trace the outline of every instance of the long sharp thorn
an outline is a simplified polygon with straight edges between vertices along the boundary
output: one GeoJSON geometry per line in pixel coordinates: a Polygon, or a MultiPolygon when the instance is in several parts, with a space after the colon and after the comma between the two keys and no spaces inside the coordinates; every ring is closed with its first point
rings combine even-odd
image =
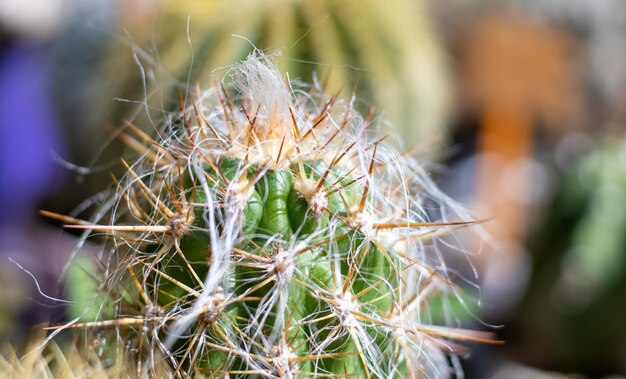
{"type": "Polygon", "coordinates": [[[193,101],[191,102],[194,112],[195,117],[196,115],[196,121],[198,128],[202,129],[202,120],[201,116],[199,112],[195,101],[193,101]]]}
{"type": "Polygon", "coordinates": [[[284,146],[285,138],[287,136],[283,136],[276,159],[275,164],[278,165],[281,157],[282,151],[284,146]]]}
{"type": "Polygon", "coordinates": [[[152,305],[152,303],[147,295],[143,289],[140,283],[135,274],[132,270],[130,266],[128,267],[127,267],[129,274],[131,277],[133,283],[140,294],[144,301],[147,305],[152,305]]]}
{"type": "Polygon", "coordinates": [[[223,180],[226,184],[228,187],[230,184],[230,180],[228,180],[225,176],[221,168],[221,167],[218,166],[211,160],[203,154],[202,155],[203,157],[205,162],[219,175],[221,180],[223,180]]]}
{"type": "Polygon", "coordinates": [[[334,184],[330,187],[332,188],[336,185],[338,186],[334,189],[326,193],[328,197],[336,192],[346,188],[358,181],[363,180],[361,179],[365,178],[365,175],[363,175],[359,177],[350,181],[344,185],[334,184]]]}
{"type": "Polygon", "coordinates": [[[179,239],[175,239],[174,242],[175,251],[176,251],[183,261],[187,269],[191,274],[199,286],[204,290],[204,285],[203,281],[199,278],[196,272],[188,261],[180,247],[179,239]]]}
{"type": "Polygon", "coordinates": [[[496,345],[505,343],[502,340],[494,340],[492,337],[494,333],[459,329],[439,326],[433,326],[419,325],[413,327],[413,329],[430,336],[435,337],[449,338],[461,341],[477,342],[496,345]]]}
{"type": "Polygon", "coordinates": [[[137,175],[127,163],[123,158],[121,160],[123,164],[128,171],[135,179],[141,188],[144,193],[155,202],[158,206],[170,219],[174,219],[176,217],[174,213],[153,193],[137,175]]]}
{"type": "Polygon", "coordinates": [[[44,210],[39,210],[39,212],[42,216],[60,221],[67,223],[69,223],[81,225],[89,225],[91,224],[87,221],[75,218],[57,213],[44,210]]]}
{"type": "Polygon", "coordinates": [[[308,136],[308,135],[313,133],[314,129],[316,129],[322,122],[324,120],[328,117],[328,112],[333,106],[339,95],[339,91],[327,102],[318,115],[314,120],[313,124],[306,133],[302,136],[302,140],[305,140],[308,136]]]}
{"type": "MultiPolygon", "coordinates": [[[[359,213],[363,212],[367,198],[370,186],[370,180],[366,181],[362,196],[360,201],[358,211],[359,209],[359,213]]],[[[371,175],[372,173],[375,161],[375,158],[377,150],[377,144],[375,144],[368,172],[368,175],[371,175]]]]}
{"type": "Polygon", "coordinates": [[[457,226],[477,224],[477,221],[472,220],[470,221],[442,222],[414,222],[410,221],[406,222],[388,223],[374,223],[372,228],[379,230],[391,229],[402,228],[411,228],[434,227],[438,227],[457,226]]]}
{"type": "Polygon", "coordinates": [[[292,128],[293,136],[297,143],[299,141],[301,137],[299,127],[294,113],[292,108],[290,106],[289,109],[290,115],[292,122],[292,128]]]}
{"type": "Polygon", "coordinates": [[[403,279],[400,272],[389,255],[389,254],[386,249],[384,249],[383,245],[378,242],[379,241],[373,240],[372,239],[372,243],[377,247],[381,254],[382,254],[389,264],[393,269],[398,278],[404,283],[403,279]]]}
{"type": "Polygon", "coordinates": [[[356,142],[352,144],[346,149],[342,153],[340,149],[335,156],[331,161],[331,162],[325,171],[325,172],[318,182],[315,191],[319,191],[319,190],[325,182],[327,178],[328,175],[332,169],[345,155],[354,145],[356,142]],[[336,155],[339,154],[341,155],[336,155]]]}
{"type": "Polygon", "coordinates": [[[237,248],[233,248],[233,252],[242,256],[242,257],[257,261],[262,263],[269,264],[267,265],[271,264],[275,261],[274,260],[270,258],[266,258],[258,255],[247,252],[244,250],[237,248]]]}
{"type": "Polygon", "coordinates": [[[163,147],[159,145],[157,141],[156,141],[147,134],[140,129],[140,128],[130,121],[126,119],[122,120],[126,126],[130,129],[138,136],[143,140],[161,152],[164,158],[171,163],[175,160],[171,155],[169,151],[163,147]]]}
{"type": "Polygon", "coordinates": [[[242,105],[241,109],[248,122],[249,127],[252,129],[254,128],[255,124],[256,118],[252,119],[250,117],[244,105],[243,107],[242,105]]]}
{"type": "Polygon", "coordinates": [[[227,145],[219,135],[212,125],[205,119],[203,115],[199,115],[202,120],[204,124],[210,131],[213,135],[219,142],[222,147],[222,148],[227,149],[228,147],[227,145]]]}
{"type": "Polygon", "coordinates": [[[178,377],[180,375],[180,371],[185,361],[191,355],[191,351],[201,335],[205,332],[206,328],[198,328],[194,333],[192,340],[185,352],[185,353],[181,358],[179,363],[174,372],[174,377],[178,377]]]}
{"type": "Polygon", "coordinates": [[[358,337],[355,332],[354,327],[350,327],[349,330],[352,339],[354,344],[356,345],[357,351],[363,366],[367,379],[371,379],[371,377],[367,363],[364,355],[363,354],[361,343],[357,337],[358,337]]]}
{"type": "Polygon", "coordinates": [[[189,287],[183,283],[168,275],[162,271],[159,270],[152,265],[148,265],[148,264],[142,261],[138,261],[159,276],[167,280],[178,287],[198,298],[202,295],[197,291],[189,287]]]}
{"type": "Polygon", "coordinates": [[[230,125],[231,122],[229,114],[226,103],[222,94],[224,91],[223,92],[223,88],[220,84],[220,87],[221,91],[216,91],[216,95],[221,106],[223,115],[224,115],[224,120],[226,124],[226,125],[230,125]]]}
{"type": "Polygon", "coordinates": [[[110,175],[113,181],[116,185],[118,189],[126,201],[128,205],[132,215],[139,220],[149,220],[150,216],[144,212],[142,208],[131,198],[130,193],[125,191],[120,183],[115,176],[111,173],[110,175]]]}
{"type": "Polygon", "coordinates": [[[250,180],[249,179],[247,183],[242,189],[242,193],[246,193],[256,184],[258,180],[266,171],[262,169],[259,169],[250,180]]]}
{"type": "Polygon", "coordinates": [[[74,224],[70,225],[66,225],[63,227],[70,229],[94,230],[99,231],[120,231],[141,232],[168,233],[172,231],[172,228],[169,226],[164,226],[156,225],[152,226],[148,225],[144,226],[138,225],[108,225],[86,224],[79,224],[75,225],[74,224]]]}
{"type": "Polygon", "coordinates": [[[158,321],[164,319],[161,317],[153,317],[149,318],[123,318],[111,320],[98,321],[79,323],[68,325],[64,325],[52,326],[41,328],[45,330],[72,329],[79,328],[102,327],[125,326],[136,325],[145,323],[147,321],[158,321]]]}
{"type": "Polygon", "coordinates": [[[299,157],[300,153],[300,147],[299,145],[301,142],[300,134],[299,129],[295,116],[291,107],[289,107],[289,110],[292,122],[292,132],[294,139],[296,153],[299,157]]]}
{"type": "Polygon", "coordinates": [[[340,162],[351,149],[356,145],[356,141],[352,143],[345,149],[344,150],[341,155],[331,162],[332,167],[333,166],[340,162]]]}
{"type": "MultiPolygon", "coordinates": [[[[248,121],[248,129],[247,127],[248,139],[247,143],[248,147],[253,146],[253,142],[257,145],[261,146],[261,140],[255,130],[256,116],[251,120],[245,108],[246,107],[241,108],[245,116],[248,121]]],[[[259,107],[256,112],[258,112],[260,105],[259,106],[259,107]]]]}
{"type": "Polygon", "coordinates": [[[108,131],[113,134],[115,138],[119,139],[121,141],[136,152],[149,158],[152,162],[159,163],[160,158],[148,147],[144,145],[131,136],[127,134],[123,131],[117,128],[111,124],[105,124],[108,131]]]}
{"type": "MultiPolygon", "coordinates": [[[[344,205],[346,210],[350,212],[351,211],[350,206],[345,198],[342,193],[343,192],[338,192],[339,195],[344,205]]],[[[348,221],[348,218],[343,218],[344,221],[348,221]]],[[[334,216],[340,219],[343,219],[338,216],[334,216]]]]}
{"type": "Polygon", "coordinates": [[[183,214],[182,209],[180,204],[174,191],[168,186],[166,189],[168,195],[172,201],[172,204],[175,210],[176,210],[176,214],[183,214]]]}
{"type": "Polygon", "coordinates": [[[323,117],[318,118],[314,123],[307,131],[302,137],[302,139],[303,141],[307,139],[309,135],[313,135],[315,138],[315,135],[313,134],[315,129],[328,117],[328,114],[326,113],[321,116],[323,117]]]}
{"type": "Polygon", "coordinates": [[[325,182],[332,168],[332,165],[329,165],[325,171],[323,175],[318,182],[315,189],[315,192],[319,191],[325,182]]]}
{"type": "Polygon", "coordinates": [[[226,194],[226,190],[213,178],[211,177],[209,173],[205,172],[203,172],[204,175],[206,179],[210,181],[213,185],[215,185],[218,190],[219,191],[224,195],[226,194]]]}

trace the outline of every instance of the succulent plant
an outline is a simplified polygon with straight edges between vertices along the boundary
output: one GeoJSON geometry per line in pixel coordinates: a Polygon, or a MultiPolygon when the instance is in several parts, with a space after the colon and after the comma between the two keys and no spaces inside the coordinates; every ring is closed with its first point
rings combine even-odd
{"type": "Polygon", "coordinates": [[[94,224],[70,218],[68,227],[85,229],[94,236],[103,233],[108,241],[97,282],[99,293],[89,305],[80,297],[85,310],[68,328],[87,328],[90,338],[101,341],[100,356],[123,354],[137,363],[140,376],[168,361],[174,376],[297,378],[338,377],[361,378],[446,377],[452,372],[449,354],[454,355],[454,339],[482,339],[475,334],[452,327],[429,325],[428,302],[433,296],[450,291],[452,285],[437,247],[440,236],[459,226],[470,224],[460,207],[439,192],[417,160],[398,152],[377,134],[378,120],[372,115],[362,118],[354,109],[355,98],[346,102],[327,94],[316,84],[306,87],[285,81],[269,57],[256,52],[230,71],[232,81],[194,94],[181,94],[181,112],[167,114],[161,125],[153,125],[155,138],[130,123],[118,136],[140,154],[134,164],[123,162],[126,172],[99,213],[103,217],[94,224]]]}

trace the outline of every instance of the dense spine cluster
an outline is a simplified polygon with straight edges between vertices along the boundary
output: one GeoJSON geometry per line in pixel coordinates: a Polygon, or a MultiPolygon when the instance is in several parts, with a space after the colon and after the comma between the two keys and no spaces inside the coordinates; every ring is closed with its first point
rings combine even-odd
{"type": "Polygon", "coordinates": [[[336,377],[362,378],[445,377],[451,374],[446,354],[455,352],[450,339],[478,338],[458,329],[427,325],[427,307],[430,297],[451,287],[433,241],[456,226],[466,225],[456,206],[437,190],[415,159],[397,153],[377,134],[375,119],[361,117],[353,108],[353,101],[346,103],[323,93],[316,85],[303,90],[285,81],[269,59],[256,53],[232,70],[233,83],[181,98],[181,112],[169,115],[163,124],[155,127],[155,139],[131,124],[117,135],[141,155],[133,164],[124,163],[127,173],[119,181],[107,217],[96,224],[75,221],[70,227],[91,230],[93,235],[105,232],[111,249],[100,287],[109,298],[84,313],[100,316],[71,325],[97,330],[110,346],[117,346],[138,362],[139,373],[147,373],[163,359],[168,360],[174,374],[182,376],[291,378],[336,377]]]}

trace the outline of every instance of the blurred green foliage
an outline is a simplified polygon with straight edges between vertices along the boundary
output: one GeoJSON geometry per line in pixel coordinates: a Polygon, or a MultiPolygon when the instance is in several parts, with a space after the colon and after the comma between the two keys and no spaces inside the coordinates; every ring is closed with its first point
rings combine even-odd
{"type": "Polygon", "coordinates": [[[518,351],[519,359],[540,367],[576,372],[596,376],[626,372],[626,279],[626,138],[606,138],[574,165],[573,169],[559,178],[560,188],[547,212],[547,219],[529,243],[534,256],[534,271],[527,297],[520,307],[517,316],[510,326],[518,334],[510,339],[520,342],[514,349],[518,351]]]}

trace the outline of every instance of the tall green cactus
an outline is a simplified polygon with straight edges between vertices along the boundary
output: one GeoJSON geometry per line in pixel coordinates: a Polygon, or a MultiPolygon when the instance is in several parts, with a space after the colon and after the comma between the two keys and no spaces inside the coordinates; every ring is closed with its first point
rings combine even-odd
{"type": "MultiPolygon", "coordinates": [[[[117,317],[84,318],[77,326],[100,330],[107,343],[138,361],[140,373],[145,374],[165,359],[180,376],[293,378],[334,377],[365,378],[444,377],[451,373],[447,353],[455,349],[446,339],[471,338],[467,332],[427,324],[427,303],[432,294],[449,289],[449,282],[431,239],[459,224],[462,211],[437,190],[414,159],[397,153],[377,134],[377,121],[355,113],[352,101],[344,103],[316,88],[304,90],[286,82],[268,57],[255,53],[232,70],[233,83],[181,98],[182,112],[167,117],[163,125],[155,126],[156,140],[132,125],[119,136],[140,153],[140,159],[126,167],[127,173],[119,183],[105,222],[68,226],[107,233],[113,255],[101,287],[106,289],[117,317]]],[[[85,315],[94,315],[93,309],[86,309],[85,315]]]]}

